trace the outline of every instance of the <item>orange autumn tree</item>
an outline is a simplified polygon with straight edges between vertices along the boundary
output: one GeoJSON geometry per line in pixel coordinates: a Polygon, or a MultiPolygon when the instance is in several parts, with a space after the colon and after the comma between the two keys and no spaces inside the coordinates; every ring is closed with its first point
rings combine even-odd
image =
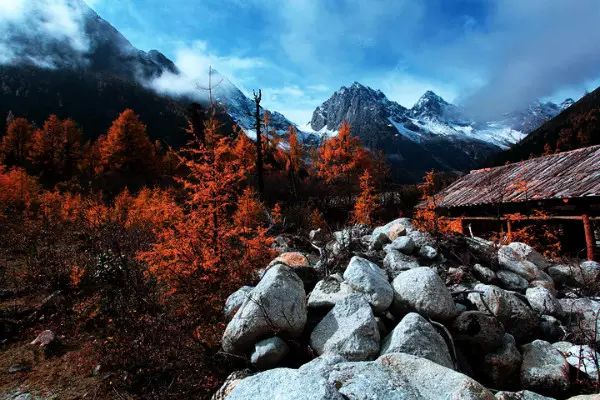
{"type": "Polygon", "coordinates": [[[326,140],[322,147],[320,148],[317,166],[317,174],[327,183],[343,183],[349,185],[358,178],[360,171],[369,168],[371,163],[369,152],[361,145],[360,139],[351,135],[351,127],[349,123],[345,121],[341,125],[337,135],[326,140]]]}
{"type": "Polygon", "coordinates": [[[75,171],[76,166],[81,156],[81,131],[73,120],[61,120],[55,115],[50,115],[41,129],[36,130],[32,137],[29,149],[29,159],[34,170],[39,173],[42,179],[50,182],[65,178],[69,178],[75,171]]]}
{"type": "Polygon", "coordinates": [[[300,172],[304,165],[303,162],[303,147],[298,139],[297,130],[293,125],[288,128],[288,138],[289,148],[285,155],[285,167],[293,196],[297,198],[297,188],[299,181],[300,172]]]}
{"type": "Polygon", "coordinates": [[[137,114],[131,109],[126,109],[117,118],[110,127],[106,136],[99,139],[100,162],[102,170],[106,172],[131,173],[145,173],[153,169],[154,163],[154,147],[150,141],[146,131],[146,126],[142,123],[137,114]]]}
{"type": "Polygon", "coordinates": [[[0,161],[9,166],[24,166],[28,155],[30,143],[34,130],[32,126],[26,118],[16,118],[8,122],[6,134],[2,139],[0,146],[0,161]]]}
{"type": "Polygon", "coordinates": [[[360,224],[372,225],[373,221],[372,216],[377,207],[377,199],[374,188],[372,178],[368,170],[365,170],[359,179],[359,183],[361,191],[355,203],[354,209],[352,217],[352,222],[360,224]]]}
{"type": "MultiPolygon", "coordinates": [[[[188,146],[179,152],[180,161],[188,171],[186,176],[178,179],[186,194],[184,218],[172,228],[164,230],[159,241],[150,251],[143,254],[142,258],[149,263],[153,272],[176,285],[179,277],[215,277],[222,273],[224,269],[233,267],[243,256],[247,246],[254,248],[256,244],[249,241],[260,236],[266,249],[268,240],[258,228],[261,224],[260,215],[264,210],[250,189],[243,190],[247,180],[246,161],[240,158],[230,137],[220,135],[221,127],[214,117],[210,117],[205,126],[205,145],[193,139],[188,146]]],[[[243,275],[251,265],[239,265],[239,270],[232,272],[231,280],[235,280],[234,276],[243,275]]]]}

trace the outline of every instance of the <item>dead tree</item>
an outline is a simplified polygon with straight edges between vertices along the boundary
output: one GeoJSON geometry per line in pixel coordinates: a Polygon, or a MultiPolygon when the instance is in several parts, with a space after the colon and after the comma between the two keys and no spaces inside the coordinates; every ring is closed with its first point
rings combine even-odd
{"type": "Polygon", "coordinates": [[[260,104],[262,97],[262,93],[259,88],[258,94],[255,92],[253,92],[255,105],[256,106],[255,113],[256,142],[256,169],[257,181],[258,193],[261,199],[265,198],[264,197],[264,191],[263,168],[262,138],[261,135],[261,125],[260,104]]]}

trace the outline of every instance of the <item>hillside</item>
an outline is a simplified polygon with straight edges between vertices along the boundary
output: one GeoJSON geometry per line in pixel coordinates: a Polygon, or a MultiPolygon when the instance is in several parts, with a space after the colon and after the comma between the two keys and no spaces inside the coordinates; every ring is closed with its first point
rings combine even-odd
{"type": "MultiPolygon", "coordinates": [[[[139,114],[147,126],[150,137],[154,139],[162,139],[171,144],[182,144],[185,139],[183,129],[186,123],[184,106],[180,103],[162,96],[136,83],[112,75],[75,70],[61,70],[43,69],[32,66],[0,66],[0,117],[5,118],[11,112],[16,116],[24,116],[40,125],[52,112],[62,118],[72,118],[82,126],[85,135],[90,138],[94,138],[106,132],[112,121],[126,108],[132,108],[139,114]]],[[[5,124],[1,123],[0,132],[4,132],[5,124]]]]}
{"type": "Polygon", "coordinates": [[[538,156],[550,152],[565,151],[592,145],[600,144],[600,87],[585,96],[564,111],[535,130],[522,140],[496,157],[492,164],[496,165],[523,160],[532,156],[538,156]]]}

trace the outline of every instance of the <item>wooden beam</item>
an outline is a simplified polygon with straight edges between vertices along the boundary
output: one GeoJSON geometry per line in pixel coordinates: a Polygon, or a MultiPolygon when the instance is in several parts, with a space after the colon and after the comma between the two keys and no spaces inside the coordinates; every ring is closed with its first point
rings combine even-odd
{"type": "MultiPolygon", "coordinates": [[[[537,221],[541,221],[548,220],[546,221],[558,220],[582,221],[582,216],[546,216],[548,217],[540,216],[526,216],[521,220],[524,221],[530,220],[537,221]]],[[[479,220],[490,221],[504,221],[508,219],[504,217],[484,217],[472,216],[474,217],[466,216],[462,216],[460,217],[455,217],[467,221],[475,221],[479,220]]],[[[590,221],[600,221],[600,217],[588,217],[590,221]]],[[[444,217],[450,219],[454,219],[456,218],[450,217],[444,217]]]]}
{"type": "Polygon", "coordinates": [[[593,262],[594,258],[594,240],[589,215],[583,215],[582,218],[585,236],[586,247],[587,253],[587,259],[593,262]]]}

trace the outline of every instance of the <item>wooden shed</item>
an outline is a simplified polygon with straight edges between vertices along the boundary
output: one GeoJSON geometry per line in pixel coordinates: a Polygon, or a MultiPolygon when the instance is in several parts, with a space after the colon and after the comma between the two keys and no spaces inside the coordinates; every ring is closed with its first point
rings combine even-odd
{"type": "Polygon", "coordinates": [[[494,224],[507,233],[510,238],[511,232],[511,215],[519,214],[532,223],[542,220],[546,223],[560,223],[568,227],[570,242],[578,242],[577,237],[581,237],[580,244],[589,259],[594,259],[598,252],[600,243],[600,146],[593,146],[570,151],[544,156],[498,167],[475,170],[464,176],[436,195],[434,199],[435,206],[439,214],[451,219],[458,219],[463,222],[464,227],[479,222],[479,226],[494,224]]]}

